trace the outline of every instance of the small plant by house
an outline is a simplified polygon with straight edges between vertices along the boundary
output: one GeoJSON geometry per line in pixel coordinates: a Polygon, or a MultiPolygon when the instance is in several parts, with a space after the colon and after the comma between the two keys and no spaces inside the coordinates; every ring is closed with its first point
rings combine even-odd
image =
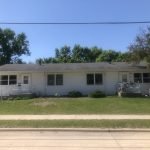
{"type": "Polygon", "coordinates": [[[140,93],[121,93],[121,97],[129,97],[133,98],[140,97],[146,97],[140,93]]]}
{"type": "MultiPolygon", "coordinates": [[[[28,100],[33,99],[39,97],[35,94],[21,94],[19,95],[12,95],[8,97],[5,98],[6,100],[28,100]]],[[[3,99],[4,99],[4,98],[3,98],[3,99]]]]}
{"type": "Polygon", "coordinates": [[[77,91],[70,91],[67,96],[70,97],[76,98],[77,97],[82,97],[83,96],[81,92],[77,91]]]}
{"type": "Polygon", "coordinates": [[[105,93],[101,91],[96,91],[94,92],[90,94],[89,93],[89,97],[94,98],[101,98],[106,97],[105,93]]]}

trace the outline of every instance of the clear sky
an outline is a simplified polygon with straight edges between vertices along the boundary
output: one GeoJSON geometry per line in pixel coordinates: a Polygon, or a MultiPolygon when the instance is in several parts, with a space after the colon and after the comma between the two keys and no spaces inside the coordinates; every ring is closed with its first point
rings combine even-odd
{"type": "MultiPolygon", "coordinates": [[[[149,9],[150,5],[150,0],[0,0],[0,22],[88,22],[92,22],[97,21],[101,22],[106,21],[150,21],[150,13],[149,9]]],[[[23,32],[27,35],[30,45],[31,57],[22,57],[26,61],[35,61],[36,58],[42,57],[51,57],[55,56],[55,48],[59,48],[65,45],[73,46],[75,44],[79,44],[83,46],[97,46],[106,49],[114,49],[118,51],[126,51],[128,46],[134,39],[140,28],[145,28],[148,24],[138,24],[134,25],[0,25],[1,28],[9,28],[13,29],[17,33],[23,32]]]]}

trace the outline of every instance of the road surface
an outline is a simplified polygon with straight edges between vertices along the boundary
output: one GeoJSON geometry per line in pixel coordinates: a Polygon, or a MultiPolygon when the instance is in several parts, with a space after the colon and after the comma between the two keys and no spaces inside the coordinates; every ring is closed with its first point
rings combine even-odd
{"type": "Polygon", "coordinates": [[[75,131],[77,132],[67,131],[0,131],[0,150],[149,150],[150,148],[150,132],[83,132],[75,131]]]}

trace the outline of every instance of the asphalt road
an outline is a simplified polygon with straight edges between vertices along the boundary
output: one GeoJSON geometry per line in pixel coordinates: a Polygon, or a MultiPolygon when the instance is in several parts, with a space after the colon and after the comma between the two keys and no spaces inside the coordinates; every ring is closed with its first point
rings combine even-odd
{"type": "Polygon", "coordinates": [[[149,150],[150,148],[150,132],[80,132],[64,131],[66,132],[58,131],[0,131],[0,150],[149,150]]]}

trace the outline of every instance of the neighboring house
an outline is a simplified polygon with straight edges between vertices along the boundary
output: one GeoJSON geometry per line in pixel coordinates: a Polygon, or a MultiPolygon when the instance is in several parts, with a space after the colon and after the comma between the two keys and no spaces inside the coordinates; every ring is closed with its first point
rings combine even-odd
{"type": "Polygon", "coordinates": [[[34,93],[38,95],[44,96],[55,95],[55,94],[60,95],[66,95],[70,91],[79,91],[86,95],[94,91],[98,90],[103,91],[108,95],[114,95],[117,91],[117,86],[119,82],[130,82],[134,83],[135,82],[139,84],[143,94],[148,94],[150,87],[150,69],[143,65],[134,65],[126,63],[122,63],[83,63],[61,64],[47,64],[43,65],[25,64],[11,64],[0,66],[0,95],[5,96],[21,94],[28,93],[34,93]]]}

